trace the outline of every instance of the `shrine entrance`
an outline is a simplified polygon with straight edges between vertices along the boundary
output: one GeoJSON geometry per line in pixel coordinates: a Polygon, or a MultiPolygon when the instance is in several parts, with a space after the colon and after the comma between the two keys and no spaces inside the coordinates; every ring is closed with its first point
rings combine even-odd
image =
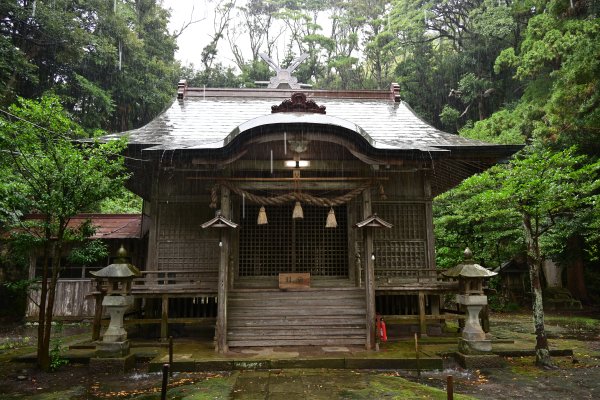
{"type": "Polygon", "coordinates": [[[348,243],[348,229],[346,205],[334,207],[337,224],[337,228],[326,228],[325,224],[330,208],[304,205],[303,218],[292,219],[293,205],[271,206],[266,207],[268,223],[261,225],[256,223],[260,207],[252,205],[240,211],[239,221],[248,220],[248,223],[242,223],[239,235],[239,259],[235,282],[236,286],[259,285],[275,288],[280,273],[310,273],[311,281],[316,283],[331,279],[341,280],[349,278],[348,243]]]}

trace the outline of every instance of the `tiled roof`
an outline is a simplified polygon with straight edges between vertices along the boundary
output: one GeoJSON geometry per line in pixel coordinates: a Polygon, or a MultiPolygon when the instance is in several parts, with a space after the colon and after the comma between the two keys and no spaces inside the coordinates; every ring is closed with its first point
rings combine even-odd
{"type": "Polygon", "coordinates": [[[375,149],[398,150],[412,150],[433,152],[456,149],[491,148],[498,149],[502,147],[468,139],[436,129],[419,118],[406,103],[391,100],[388,92],[382,91],[378,92],[370,91],[361,96],[361,92],[348,92],[354,94],[350,99],[345,92],[305,91],[307,97],[326,107],[326,115],[306,113],[293,113],[271,114],[271,107],[290,97],[292,91],[286,90],[244,89],[233,90],[213,89],[200,90],[188,89],[184,100],[176,100],[169,109],[145,126],[128,132],[110,135],[106,138],[127,134],[130,144],[143,145],[148,150],[207,149],[224,147],[231,136],[258,125],[289,123],[302,123],[344,127],[362,134],[375,149]]]}

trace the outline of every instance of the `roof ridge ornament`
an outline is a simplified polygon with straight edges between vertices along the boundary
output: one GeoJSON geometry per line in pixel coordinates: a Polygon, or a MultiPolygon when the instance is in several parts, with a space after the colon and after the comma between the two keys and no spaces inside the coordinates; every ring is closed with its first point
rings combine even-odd
{"type": "Polygon", "coordinates": [[[294,59],[292,61],[287,68],[283,68],[275,63],[275,61],[265,53],[259,53],[259,55],[276,73],[276,77],[271,77],[269,82],[257,81],[256,84],[267,84],[267,87],[271,89],[294,89],[309,88],[313,85],[298,83],[298,78],[291,75],[298,67],[309,55],[305,53],[294,59]]]}
{"type": "Polygon", "coordinates": [[[185,97],[187,90],[187,81],[186,79],[182,79],[178,82],[177,89],[177,99],[179,100],[183,100],[185,97]]]}
{"type": "Polygon", "coordinates": [[[280,105],[273,105],[271,108],[273,113],[292,112],[315,113],[322,114],[326,114],[326,107],[317,105],[315,101],[307,99],[306,94],[300,92],[296,92],[291,95],[291,99],[287,99],[283,101],[280,105]]]}
{"type": "Polygon", "coordinates": [[[397,83],[391,83],[390,90],[390,96],[392,100],[397,103],[400,102],[401,102],[400,85],[397,83]]]}

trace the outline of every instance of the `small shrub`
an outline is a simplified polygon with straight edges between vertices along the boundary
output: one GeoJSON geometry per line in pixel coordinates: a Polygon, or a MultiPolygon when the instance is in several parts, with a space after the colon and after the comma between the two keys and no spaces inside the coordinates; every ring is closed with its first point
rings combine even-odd
{"type": "Polygon", "coordinates": [[[63,348],[63,343],[61,335],[62,331],[62,324],[58,323],[56,325],[55,337],[54,335],[51,340],[49,353],[50,359],[50,370],[55,371],[59,369],[62,365],[67,365],[69,361],[61,355],[63,348]]]}

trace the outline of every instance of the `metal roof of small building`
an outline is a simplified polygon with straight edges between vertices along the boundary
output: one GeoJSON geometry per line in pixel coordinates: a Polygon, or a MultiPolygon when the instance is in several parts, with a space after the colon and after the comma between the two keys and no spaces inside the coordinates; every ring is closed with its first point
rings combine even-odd
{"type": "MultiPolygon", "coordinates": [[[[142,214],[79,214],[69,219],[68,228],[73,229],[77,228],[86,221],[90,220],[95,229],[95,233],[89,239],[138,239],[142,237],[142,214]]],[[[34,220],[43,218],[42,214],[30,214],[25,217],[26,220],[34,220]]],[[[10,234],[8,232],[5,236],[10,234]]]]}
{"type": "Polygon", "coordinates": [[[96,230],[91,239],[136,239],[142,237],[142,214],[79,214],[71,219],[69,226],[70,228],[78,226],[86,220],[90,219],[96,230]]]}

